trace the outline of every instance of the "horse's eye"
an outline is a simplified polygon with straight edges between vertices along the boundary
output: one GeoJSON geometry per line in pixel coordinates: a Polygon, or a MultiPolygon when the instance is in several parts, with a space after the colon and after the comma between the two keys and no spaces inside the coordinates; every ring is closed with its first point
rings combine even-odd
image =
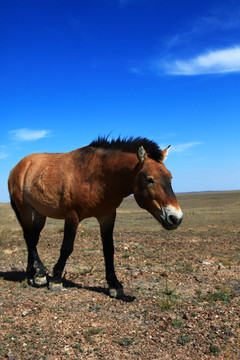
{"type": "Polygon", "coordinates": [[[150,184],[155,184],[155,182],[153,178],[149,176],[147,178],[147,183],[150,184]]]}

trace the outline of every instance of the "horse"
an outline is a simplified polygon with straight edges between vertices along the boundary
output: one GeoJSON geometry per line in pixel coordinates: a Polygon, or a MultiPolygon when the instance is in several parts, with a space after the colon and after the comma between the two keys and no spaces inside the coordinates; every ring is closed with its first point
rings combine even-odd
{"type": "Polygon", "coordinates": [[[65,153],[38,153],[25,156],[12,170],[9,176],[8,185],[12,207],[21,226],[28,251],[27,276],[29,285],[38,287],[47,285],[51,288],[62,286],[62,274],[68,258],[73,251],[74,241],[79,223],[86,218],[95,217],[99,223],[104,255],[106,279],[108,286],[109,295],[116,298],[123,296],[123,286],[115,274],[113,232],[117,209],[124,198],[133,194],[138,205],[148,211],[166,230],[174,230],[180,225],[183,215],[171,185],[171,174],[164,164],[170,146],[163,151],[154,141],[139,137],[119,138],[109,141],[107,137],[99,137],[87,146],[65,153]],[[53,269],[53,275],[51,282],[38,254],[37,247],[40,234],[45,225],[46,217],[65,220],[64,225],[64,235],[59,258],[53,269]]]}

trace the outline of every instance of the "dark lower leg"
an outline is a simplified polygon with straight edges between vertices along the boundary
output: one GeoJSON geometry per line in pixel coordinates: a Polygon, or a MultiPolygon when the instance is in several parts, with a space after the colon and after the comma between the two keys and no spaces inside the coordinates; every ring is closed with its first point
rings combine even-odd
{"type": "Polygon", "coordinates": [[[103,248],[105,261],[106,275],[106,280],[110,288],[114,288],[117,289],[122,288],[122,284],[119,282],[115,273],[114,262],[114,244],[109,241],[103,241],[103,248]]]}
{"type": "Polygon", "coordinates": [[[36,246],[39,238],[35,238],[35,239],[25,235],[25,237],[28,249],[28,257],[27,274],[28,280],[30,285],[37,286],[42,286],[47,284],[46,271],[39,257],[36,246]]]}
{"type": "Polygon", "coordinates": [[[66,262],[68,258],[71,254],[73,250],[73,241],[71,245],[68,241],[68,243],[67,246],[64,246],[64,243],[62,247],[61,246],[60,256],[58,260],[58,261],[54,267],[53,271],[54,277],[61,279],[64,268],[66,264],[66,262]]]}
{"type": "Polygon", "coordinates": [[[27,273],[29,278],[40,277],[42,277],[46,276],[46,272],[44,267],[40,259],[37,251],[36,248],[34,249],[28,250],[28,260],[27,273]]]}
{"type": "Polygon", "coordinates": [[[53,270],[54,277],[57,279],[61,279],[64,268],[67,260],[73,250],[75,237],[76,235],[77,229],[79,222],[78,216],[74,213],[67,218],[65,222],[64,233],[64,237],[62,245],[60,252],[60,256],[53,270]]]}
{"type": "Polygon", "coordinates": [[[116,214],[115,211],[113,214],[107,217],[103,218],[99,218],[98,220],[100,224],[100,228],[103,246],[104,257],[105,261],[106,277],[107,282],[110,288],[118,289],[122,289],[122,285],[118,280],[115,273],[114,264],[114,252],[113,235],[113,231],[116,214]]]}
{"type": "Polygon", "coordinates": [[[31,225],[32,226],[28,226],[29,230],[26,230],[27,227],[25,227],[24,234],[24,238],[25,238],[28,250],[28,263],[27,270],[28,278],[31,279],[43,278],[46,277],[46,271],[39,257],[37,250],[37,246],[39,239],[40,233],[44,226],[45,225],[46,217],[43,216],[35,211],[34,212],[34,219],[31,225]]]}

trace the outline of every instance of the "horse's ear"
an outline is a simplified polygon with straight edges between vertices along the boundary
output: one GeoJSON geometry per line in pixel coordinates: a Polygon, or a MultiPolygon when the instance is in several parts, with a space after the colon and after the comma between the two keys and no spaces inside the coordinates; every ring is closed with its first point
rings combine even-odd
{"type": "Polygon", "coordinates": [[[142,146],[138,149],[137,156],[138,158],[141,163],[144,163],[145,160],[147,155],[145,150],[143,146],[142,146]]]}
{"type": "Polygon", "coordinates": [[[171,145],[170,144],[167,148],[162,151],[163,157],[163,161],[165,161],[168,155],[169,149],[171,145]]]}

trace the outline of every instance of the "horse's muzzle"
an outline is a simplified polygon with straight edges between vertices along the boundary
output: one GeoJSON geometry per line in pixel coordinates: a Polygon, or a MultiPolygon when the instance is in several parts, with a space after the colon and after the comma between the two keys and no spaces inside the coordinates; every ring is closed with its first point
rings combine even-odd
{"type": "Polygon", "coordinates": [[[183,218],[183,214],[180,208],[178,209],[177,209],[170,205],[167,206],[161,209],[160,214],[160,221],[163,227],[168,230],[174,230],[178,228],[178,227],[181,223],[183,218]]]}

